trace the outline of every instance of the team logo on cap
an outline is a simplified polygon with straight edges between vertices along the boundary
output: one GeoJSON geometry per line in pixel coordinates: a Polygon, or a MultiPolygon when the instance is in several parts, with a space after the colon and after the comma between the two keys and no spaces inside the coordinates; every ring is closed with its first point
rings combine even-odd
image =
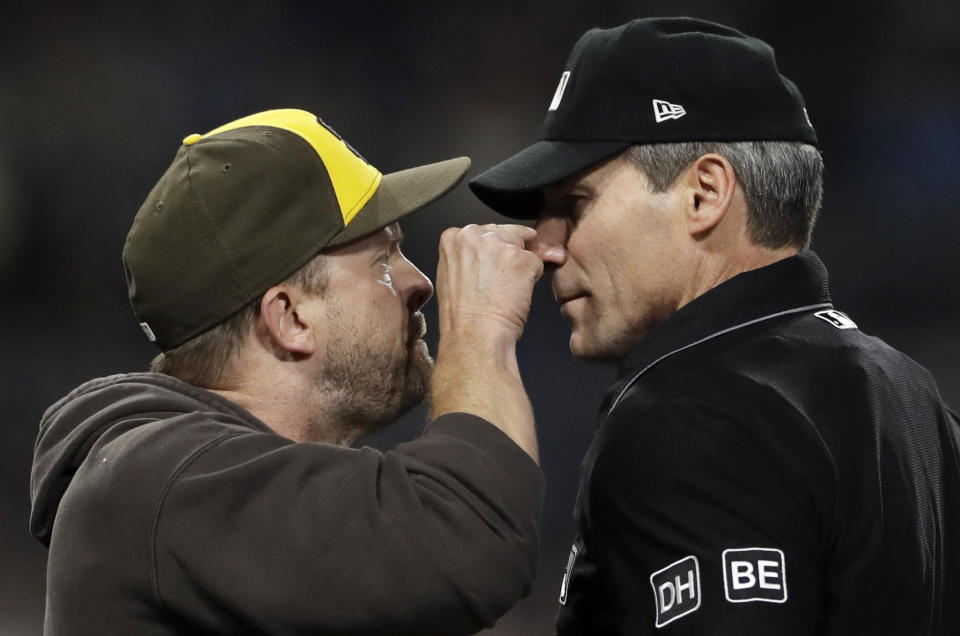
{"type": "Polygon", "coordinates": [[[655,118],[657,123],[672,119],[678,119],[686,114],[685,110],[682,106],[662,100],[653,99],[652,101],[655,118]]]}
{"type": "Polygon", "coordinates": [[[558,108],[563,97],[570,75],[570,71],[563,72],[550,105],[547,111],[556,111],[558,108]]]}
{"type": "Polygon", "coordinates": [[[341,142],[355,155],[365,163],[370,164],[346,139],[345,139],[331,126],[318,116],[316,119],[318,124],[319,124],[329,132],[341,142]]]}

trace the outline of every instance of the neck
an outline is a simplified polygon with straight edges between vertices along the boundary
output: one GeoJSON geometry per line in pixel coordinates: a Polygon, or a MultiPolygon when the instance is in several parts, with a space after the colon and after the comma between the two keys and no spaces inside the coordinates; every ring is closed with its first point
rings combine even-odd
{"type": "Polygon", "coordinates": [[[684,297],[680,306],[684,306],[707,291],[742,273],[767,266],[784,259],[796,255],[800,250],[796,247],[768,248],[750,243],[746,248],[722,252],[707,253],[697,262],[696,269],[695,283],[684,297]]]}
{"type": "Polygon", "coordinates": [[[253,390],[253,385],[246,387],[234,389],[208,389],[242,407],[270,427],[273,431],[282,436],[297,442],[307,441],[305,434],[307,428],[304,424],[303,418],[290,407],[288,401],[276,395],[267,396],[261,391],[253,390]]]}
{"type": "Polygon", "coordinates": [[[219,388],[208,389],[240,406],[262,421],[279,435],[297,442],[318,442],[349,446],[361,435],[357,432],[363,427],[351,425],[350,420],[335,412],[336,397],[310,385],[306,377],[296,374],[284,374],[281,370],[234,380],[219,388]]]}

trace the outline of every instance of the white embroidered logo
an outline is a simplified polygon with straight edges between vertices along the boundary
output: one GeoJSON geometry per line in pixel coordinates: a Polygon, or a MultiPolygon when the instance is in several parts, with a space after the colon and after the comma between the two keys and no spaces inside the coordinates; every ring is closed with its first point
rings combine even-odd
{"type": "Polygon", "coordinates": [[[785,603],[787,599],[787,591],[785,557],[782,550],[771,548],[724,549],[723,555],[724,583],[726,600],[732,603],[759,601],[778,603],[785,603]]]}
{"type": "Polygon", "coordinates": [[[570,71],[564,71],[562,74],[554,95],[549,107],[547,111],[556,111],[558,108],[563,97],[570,75],[570,71]]]}
{"type": "Polygon", "coordinates": [[[655,597],[656,613],[655,626],[659,628],[697,610],[700,606],[701,598],[699,564],[697,558],[691,555],[675,562],[668,566],[651,574],[650,581],[655,597]]]}
{"type": "Polygon", "coordinates": [[[832,309],[816,312],[814,315],[824,321],[827,322],[838,329],[854,329],[858,328],[858,325],[842,312],[832,309]]]}
{"type": "Polygon", "coordinates": [[[652,101],[656,122],[659,123],[671,119],[678,119],[686,114],[685,109],[680,105],[661,100],[654,99],[652,101]]]}

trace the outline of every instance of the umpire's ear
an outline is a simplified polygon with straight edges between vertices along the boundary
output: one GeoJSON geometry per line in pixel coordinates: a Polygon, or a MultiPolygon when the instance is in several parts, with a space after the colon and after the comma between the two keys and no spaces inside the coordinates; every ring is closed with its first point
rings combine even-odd
{"type": "Polygon", "coordinates": [[[308,356],[314,353],[317,345],[314,330],[302,312],[306,298],[290,286],[280,285],[271,288],[262,296],[260,309],[262,325],[261,337],[269,339],[270,348],[282,356],[283,352],[294,355],[308,356]]]}
{"type": "Polygon", "coordinates": [[[718,225],[727,214],[735,200],[737,193],[737,179],[735,171],[729,161],[721,155],[714,153],[710,153],[700,156],[679,176],[676,184],[684,188],[684,200],[687,229],[692,236],[702,236],[718,225]]]}

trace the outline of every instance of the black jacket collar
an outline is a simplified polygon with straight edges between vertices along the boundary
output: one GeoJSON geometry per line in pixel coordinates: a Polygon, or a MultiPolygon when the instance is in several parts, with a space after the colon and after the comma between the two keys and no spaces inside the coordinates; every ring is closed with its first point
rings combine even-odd
{"type": "Polygon", "coordinates": [[[710,290],[678,310],[656,327],[625,356],[621,364],[620,378],[604,402],[615,406],[620,394],[644,371],[668,356],[716,336],[760,321],[803,310],[832,308],[829,292],[827,269],[813,251],[803,251],[798,254],[762,268],[742,273],[710,290]]]}

